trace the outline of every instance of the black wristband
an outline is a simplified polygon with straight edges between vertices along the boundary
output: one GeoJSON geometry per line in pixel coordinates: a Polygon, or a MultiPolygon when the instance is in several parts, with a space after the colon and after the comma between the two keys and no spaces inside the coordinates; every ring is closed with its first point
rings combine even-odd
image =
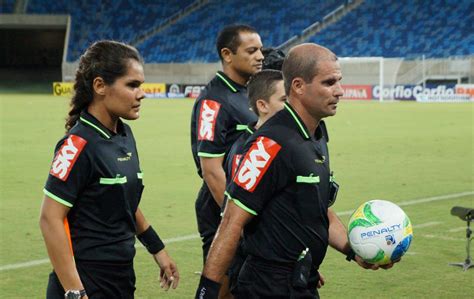
{"type": "Polygon", "coordinates": [[[346,256],[346,260],[350,262],[350,261],[354,260],[355,262],[355,255],[356,255],[352,248],[350,248],[350,249],[346,256]]]}
{"type": "Polygon", "coordinates": [[[199,285],[195,295],[195,299],[217,299],[218,297],[221,284],[211,280],[206,277],[201,275],[201,277],[199,285]]]}
{"type": "Polygon", "coordinates": [[[156,232],[152,227],[153,226],[149,226],[149,228],[137,236],[138,240],[143,244],[150,254],[155,254],[162,250],[165,246],[164,244],[156,232]]]}

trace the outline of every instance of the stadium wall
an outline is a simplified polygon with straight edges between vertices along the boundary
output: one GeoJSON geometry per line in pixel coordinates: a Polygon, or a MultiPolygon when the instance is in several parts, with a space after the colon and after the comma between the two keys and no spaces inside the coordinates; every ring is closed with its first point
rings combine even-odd
{"type": "MultiPolygon", "coordinates": [[[[409,60],[401,58],[383,58],[383,78],[384,84],[390,85],[403,84],[422,84],[423,79],[438,78],[441,80],[458,80],[458,83],[474,83],[474,56],[468,57],[441,59],[431,59],[423,61],[421,59],[409,60]]],[[[166,63],[162,64],[145,64],[145,74],[147,82],[161,82],[171,84],[206,84],[214,75],[216,71],[221,69],[220,63],[166,63]]],[[[340,61],[345,84],[379,84],[381,71],[379,61],[375,58],[359,59],[341,58],[340,61]]],[[[63,81],[73,81],[77,63],[73,63],[63,62],[62,68],[63,74],[63,81]]]]}

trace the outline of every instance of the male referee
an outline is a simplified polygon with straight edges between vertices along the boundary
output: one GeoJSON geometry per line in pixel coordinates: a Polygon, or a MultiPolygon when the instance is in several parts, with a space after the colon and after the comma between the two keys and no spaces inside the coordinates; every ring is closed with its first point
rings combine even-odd
{"type": "Polygon", "coordinates": [[[223,163],[228,152],[233,143],[247,127],[248,123],[256,121],[256,115],[248,108],[247,90],[245,86],[250,76],[261,71],[264,57],[261,51],[263,46],[259,35],[254,28],[246,25],[232,25],[222,29],[218,36],[216,44],[217,51],[222,63],[223,71],[219,71],[197,98],[193,108],[191,122],[191,142],[192,152],[198,173],[203,179],[203,183],[198,195],[195,205],[198,229],[203,242],[203,257],[204,263],[221,218],[220,213],[220,208],[223,204],[226,179],[223,167],[223,163]]]}
{"type": "Polygon", "coordinates": [[[326,135],[320,123],[323,118],[335,115],[339,99],[343,93],[340,82],[342,78],[341,70],[336,56],[329,50],[315,44],[302,44],[291,49],[283,64],[285,91],[288,96],[288,102],[283,110],[267,121],[246,144],[246,152],[234,177],[228,187],[229,198],[222,221],[210,250],[195,298],[216,298],[224,274],[232,260],[243,228],[245,244],[248,256],[239,274],[235,294],[235,298],[319,298],[316,288],[319,280],[318,269],[324,258],[328,244],[356,261],[361,267],[376,269],[375,265],[366,264],[350,250],[345,227],[329,206],[334,202],[338,185],[333,182],[330,170],[326,135]]]}

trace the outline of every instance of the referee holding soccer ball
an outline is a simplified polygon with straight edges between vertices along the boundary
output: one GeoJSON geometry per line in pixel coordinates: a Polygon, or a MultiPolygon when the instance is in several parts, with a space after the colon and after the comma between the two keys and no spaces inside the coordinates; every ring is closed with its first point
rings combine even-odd
{"type": "Polygon", "coordinates": [[[321,122],[323,118],[336,114],[338,102],[343,93],[341,85],[342,74],[337,58],[330,50],[315,44],[302,44],[291,49],[284,61],[282,70],[288,102],[283,110],[277,113],[256,131],[246,144],[240,165],[227,189],[229,196],[223,218],[211,247],[196,294],[196,298],[217,298],[222,278],[232,260],[243,229],[244,241],[248,255],[239,274],[234,294],[235,298],[319,298],[317,287],[319,279],[318,269],[325,256],[328,245],[347,255],[349,260],[355,259],[361,267],[375,269],[379,267],[364,262],[351,252],[345,226],[330,208],[336,198],[338,186],[334,181],[330,168],[327,144],[328,139],[327,132],[321,122]]]}

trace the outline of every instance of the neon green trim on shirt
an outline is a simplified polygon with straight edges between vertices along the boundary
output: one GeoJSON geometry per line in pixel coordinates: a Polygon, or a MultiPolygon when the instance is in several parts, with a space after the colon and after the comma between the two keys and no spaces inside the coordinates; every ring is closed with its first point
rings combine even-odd
{"type": "Polygon", "coordinates": [[[110,139],[110,136],[105,132],[97,126],[82,117],[80,117],[80,120],[83,121],[83,122],[97,130],[97,131],[103,135],[108,139],[110,139]]]}
{"type": "Polygon", "coordinates": [[[44,188],[43,190],[44,194],[51,198],[52,199],[68,207],[72,207],[73,205],[70,203],[64,200],[50,192],[44,188]]]}
{"type": "Polygon", "coordinates": [[[123,184],[127,183],[127,178],[125,175],[124,177],[108,178],[100,178],[100,184],[108,185],[119,184],[123,184]]]}
{"type": "Polygon", "coordinates": [[[320,180],[319,176],[314,176],[310,175],[312,176],[297,176],[296,181],[298,183],[319,183],[320,181],[320,180]]]}
{"type": "Polygon", "coordinates": [[[143,179],[143,174],[144,173],[140,172],[138,173],[137,174],[137,178],[139,179],[143,179]]]}
{"type": "Polygon", "coordinates": [[[197,156],[198,155],[200,157],[208,157],[212,158],[217,157],[221,157],[225,155],[225,153],[219,154],[215,154],[202,152],[198,152],[197,156]]]}
{"type": "Polygon", "coordinates": [[[247,125],[237,124],[236,129],[238,131],[242,131],[247,129],[248,127],[247,125]]]}
{"type": "Polygon", "coordinates": [[[221,75],[220,73],[216,73],[216,76],[220,78],[231,90],[231,91],[235,93],[239,91],[234,87],[232,86],[230,82],[228,82],[226,78],[221,75]]]}
{"type": "Polygon", "coordinates": [[[236,199],[229,197],[229,200],[231,200],[238,206],[247,212],[253,215],[257,216],[259,214],[253,210],[244,205],[243,203],[236,199]]]}
{"type": "Polygon", "coordinates": [[[297,116],[295,114],[293,110],[289,107],[287,103],[284,103],[285,107],[290,113],[294,119],[295,121],[298,125],[305,138],[308,139],[310,138],[308,133],[307,132],[305,128],[301,123],[297,116]]]}

